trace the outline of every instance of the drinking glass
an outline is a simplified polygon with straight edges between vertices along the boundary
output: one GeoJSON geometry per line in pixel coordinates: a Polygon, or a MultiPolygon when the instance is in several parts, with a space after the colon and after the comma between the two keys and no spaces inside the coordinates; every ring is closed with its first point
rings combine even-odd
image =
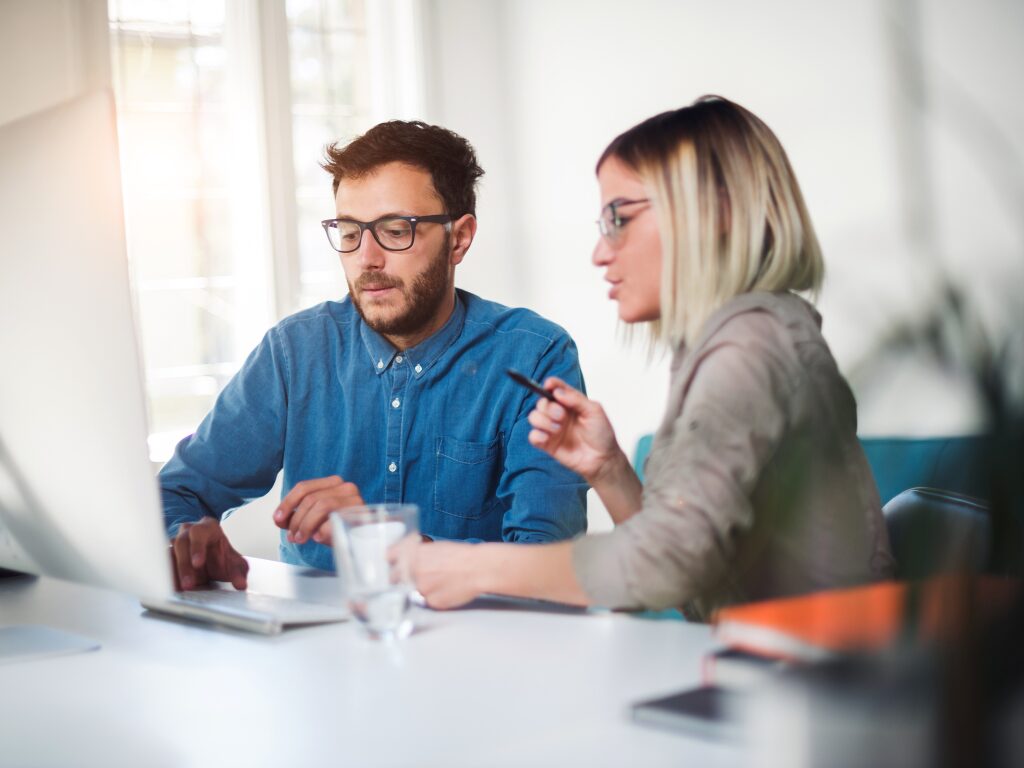
{"type": "Polygon", "coordinates": [[[373,504],[339,509],[331,514],[333,544],[338,573],[350,611],[374,638],[386,638],[406,636],[412,628],[409,612],[412,588],[411,555],[419,538],[419,508],[413,504],[373,504]]]}

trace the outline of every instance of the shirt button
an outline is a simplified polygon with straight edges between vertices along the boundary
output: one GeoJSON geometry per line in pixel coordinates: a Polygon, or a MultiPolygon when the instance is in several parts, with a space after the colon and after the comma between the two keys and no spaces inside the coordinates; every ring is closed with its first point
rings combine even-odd
{"type": "Polygon", "coordinates": [[[378,360],[376,367],[381,370],[384,366],[384,364],[382,360],[378,360]]]}
{"type": "Polygon", "coordinates": [[[417,364],[414,369],[416,373],[420,373],[422,370],[422,366],[418,364],[417,364]]]}
{"type": "Polygon", "coordinates": [[[397,470],[397,465],[395,462],[391,462],[388,467],[389,471],[393,473],[397,470]]]}
{"type": "Polygon", "coordinates": [[[399,355],[395,358],[396,363],[400,363],[399,364],[403,362],[403,356],[399,355]]]}
{"type": "Polygon", "coordinates": [[[397,409],[400,405],[400,400],[396,397],[391,403],[392,407],[397,409]]]}

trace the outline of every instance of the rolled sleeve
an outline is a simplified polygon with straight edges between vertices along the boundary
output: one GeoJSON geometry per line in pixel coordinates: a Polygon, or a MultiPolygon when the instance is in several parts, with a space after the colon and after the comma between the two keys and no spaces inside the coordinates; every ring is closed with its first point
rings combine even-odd
{"type": "Polygon", "coordinates": [[[572,560],[575,576],[588,597],[595,604],[600,606],[626,608],[639,607],[632,593],[626,574],[626,566],[629,559],[628,538],[622,535],[621,530],[615,532],[589,535],[579,538],[573,543],[572,560]]]}

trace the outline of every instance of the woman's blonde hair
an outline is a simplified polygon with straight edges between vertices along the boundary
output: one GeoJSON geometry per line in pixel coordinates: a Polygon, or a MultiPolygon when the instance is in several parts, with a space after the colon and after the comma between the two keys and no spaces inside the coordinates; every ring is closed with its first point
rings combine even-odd
{"type": "Polygon", "coordinates": [[[756,291],[818,291],[825,273],[819,245],[795,175],[780,142],[762,121],[743,107],[717,96],[703,96],[692,105],[651,117],[615,138],[600,157],[597,168],[609,157],[616,157],[641,177],[656,208],[662,244],[661,318],[650,325],[653,338],[672,344],[693,344],[704,323],[717,308],[737,294],[756,291]]]}

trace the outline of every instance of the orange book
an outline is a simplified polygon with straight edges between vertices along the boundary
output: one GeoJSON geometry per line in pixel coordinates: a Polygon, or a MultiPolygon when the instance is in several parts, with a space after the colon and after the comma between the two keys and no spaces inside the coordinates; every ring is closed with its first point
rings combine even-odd
{"type": "MultiPolygon", "coordinates": [[[[908,622],[908,599],[912,585],[906,582],[887,581],[865,586],[820,592],[794,597],[725,607],[712,617],[715,636],[730,647],[766,656],[793,660],[814,661],[841,653],[879,650],[894,643],[908,622]]],[[[916,641],[942,637],[962,626],[972,612],[980,619],[1006,607],[1019,593],[1020,581],[995,577],[969,577],[949,575],[919,583],[917,621],[911,637],[916,641]]]]}

